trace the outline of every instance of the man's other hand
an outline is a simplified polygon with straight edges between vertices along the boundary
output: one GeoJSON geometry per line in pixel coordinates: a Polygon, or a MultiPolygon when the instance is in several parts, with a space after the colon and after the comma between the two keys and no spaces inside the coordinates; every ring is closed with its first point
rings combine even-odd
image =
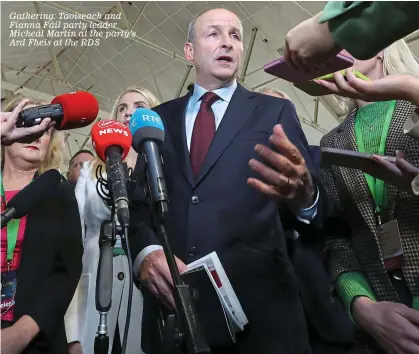
{"type": "MultiPolygon", "coordinates": [[[[150,291],[157,298],[167,307],[173,310],[176,308],[172,292],[174,286],[164,252],[163,250],[156,250],[146,256],[141,264],[139,272],[139,279],[150,291]]],[[[186,271],[187,267],[179,258],[175,257],[176,262],[180,273],[186,271]]]]}

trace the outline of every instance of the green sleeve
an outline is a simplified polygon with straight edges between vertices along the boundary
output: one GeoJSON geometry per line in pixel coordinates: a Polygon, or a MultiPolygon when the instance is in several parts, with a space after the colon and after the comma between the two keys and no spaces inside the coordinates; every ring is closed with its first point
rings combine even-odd
{"type": "Polygon", "coordinates": [[[343,3],[325,6],[331,8],[321,18],[320,22],[328,21],[329,29],[336,43],[338,44],[356,58],[363,60],[371,58],[394,42],[406,36],[419,28],[419,2],[415,1],[409,2],[397,1],[383,1],[377,2],[355,2],[346,7],[343,3]]]}
{"type": "Polygon", "coordinates": [[[338,293],[341,299],[351,318],[352,318],[351,310],[353,301],[358,297],[362,296],[367,297],[374,301],[377,301],[367,279],[361,272],[353,272],[347,272],[343,273],[337,278],[336,287],[338,293]]]}
{"type": "Polygon", "coordinates": [[[346,13],[347,12],[353,12],[353,9],[359,6],[364,6],[365,2],[363,1],[357,1],[351,2],[350,1],[348,6],[347,3],[349,2],[338,1],[329,1],[326,5],[322,12],[322,13],[319,19],[319,23],[323,23],[346,13]]]}

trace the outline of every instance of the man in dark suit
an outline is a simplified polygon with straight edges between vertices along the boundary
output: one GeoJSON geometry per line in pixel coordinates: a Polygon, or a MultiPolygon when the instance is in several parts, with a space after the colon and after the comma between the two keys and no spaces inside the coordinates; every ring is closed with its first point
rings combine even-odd
{"type": "MultiPolygon", "coordinates": [[[[162,150],[166,182],[169,192],[170,202],[166,225],[169,241],[180,271],[185,270],[187,264],[216,250],[218,255],[249,321],[244,331],[237,335],[237,344],[230,347],[212,348],[213,353],[305,354],[310,353],[303,310],[299,299],[297,283],[287,253],[282,226],[282,219],[286,211],[295,222],[311,223],[321,211],[318,188],[309,172],[313,167],[306,140],[293,105],[288,101],[248,91],[235,81],[243,53],[242,26],[236,15],[225,9],[213,9],[200,14],[190,25],[185,51],[185,57],[195,65],[197,81],[193,90],[184,97],[170,101],[155,108],[164,122],[166,135],[162,150]]],[[[145,208],[131,210],[133,223],[130,238],[135,273],[152,294],[170,307],[174,305],[171,289],[172,284],[168,267],[160,244],[148,223],[149,214],[145,208]]],[[[143,163],[140,155],[136,169],[143,163]]]]}
{"type": "MultiPolygon", "coordinates": [[[[329,287],[329,276],[326,270],[323,258],[324,240],[325,234],[320,230],[313,230],[313,228],[302,227],[299,231],[299,238],[287,239],[289,255],[295,271],[300,290],[300,295],[306,315],[307,326],[310,340],[311,349],[313,354],[340,354],[349,353],[353,346],[353,323],[349,318],[347,312],[341,304],[336,302],[332,303],[330,298],[329,287]]],[[[321,150],[319,146],[313,145],[309,145],[309,151],[317,171],[317,176],[320,175],[321,150]]],[[[331,216],[332,210],[330,210],[327,216],[331,216]]],[[[344,228],[343,223],[340,228],[344,228]]]]}
{"type": "MultiPolygon", "coordinates": [[[[300,296],[306,316],[307,327],[312,354],[341,354],[348,353],[353,347],[353,324],[346,311],[340,303],[331,303],[329,291],[329,277],[323,263],[324,236],[322,232],[306,226],[299,228],[300,234],[285,224],[284,229],[289,257],[294,268],[298,283],[300,296]]],[[[309,152],[317,172],[315,176],[319,176],[321,157],[320,147],[316,145],[309,145],[309,152]]],[[[275,89],[264,88],[260,92],[272,96],[288,98],[285,94],[275,89]]]]}
{"type": "Polygon", "coordinates": [[[315,145],[310,145],[309,148],[310,153],[313,160],[314,165],[320,167],[321,157],[321,151],[319,146],[315,145]]]}
{"type": "MultiPolygon", "coordinates": [[[[300,296],[306,316],[307,327],[312,354],[342,354],[349,353],[353,345],[353,324],[343,306],[337,302],[331,303],[329,291],[329,278],[323,261],[324,235],[322,230],[316,230],[311,227],[300,227],[299,233],[292,229],[292,225],[283,224],[284,232],[290,259],[295,271],[298,283],[300,296]]],[[[321,149],[316,145],[310,145],[309,150],[313,163],[317,171],[316,176],[320,176],[321,149]]],[[[259,92],[276,97],[289,99],[285,93],[273,88],[264,87],[259,92]]],[[[328,216],[332,215],[330,210],[328,216]]]]}

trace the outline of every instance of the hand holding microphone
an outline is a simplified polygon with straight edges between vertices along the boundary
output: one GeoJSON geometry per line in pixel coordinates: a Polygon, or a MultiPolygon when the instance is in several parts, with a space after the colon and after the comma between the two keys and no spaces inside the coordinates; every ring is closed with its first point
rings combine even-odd
{"type": "Polygon", "coordinates": [[[96,119],[99,111],[99,106],[97,100],[92,94],[82,91],[60,95],[54,98],[50,104],[23,109],[29,100],[24,100],[11,112],[1,112],[1,141],[3,145],[10,145],[15,142],[29,143],[39,138],[47,130],[53,127],[58,130],[64,130],[81,128],[90,124],[96,119]]]}
{"type": "Polygon", "coordinates": [[[51,104],[33,107],[23,110],[19,115],[17,123],[17,127],[31,127],[40,123],[47,117],[56,123],[55,125],[55,129],[60,130],[66,130],[70,129],[81,128],[90,124],[95,120],[99,112],[99,106],[95,97],[88,92],[82,91],[78,91],[60,95],[54,98],[51,102],[51,104]]]}
{"type": "Polygon", "coordinates": [[[16,142],[27,143],[33,142],[41,136],[46,131],[55,125],[55,122],[52,122],[50,118],[46,118],[38,125],[27,128],[22,128],[16,127],[17,122],[23,109],[29,101],[27,100],[23,100],[18,104],[12,112],[1,112],[1,144],[8,146],[16,142]]]}
{"type": "Polygon", "coordinates": [[[118,220],[122,227],[129,227],[129,214],[128,199],[126,187],[126,173],[122,161],[127,155],[131,147],[132,139],[131,133],[127,127],[121,123],[111,120],[97,122],[93,125],[91,134],[92,138],[93,146],[99,158],[106,163],[106,170],[113,202],[116,208],[116,212],[118,220]]]}

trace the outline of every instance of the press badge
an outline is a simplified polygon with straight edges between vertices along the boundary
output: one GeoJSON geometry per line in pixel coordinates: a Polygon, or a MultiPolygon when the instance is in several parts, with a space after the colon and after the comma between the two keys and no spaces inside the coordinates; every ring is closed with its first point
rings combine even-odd
{"type": "Polygon", "coordinates": [[[1,272],[1,315],[6,314],[10,309],[14,307],[15,303],[15,297],[17,284],[16,275],[16,271],[1,272]]]}
{"type": "Polygon", "coordinates": [[[393,220],[378,226],[379,239],[381,252],[384,260],[398,256],[403,254],[402,246],[401,241],[399,229],[397,220],[393,220]]]}

